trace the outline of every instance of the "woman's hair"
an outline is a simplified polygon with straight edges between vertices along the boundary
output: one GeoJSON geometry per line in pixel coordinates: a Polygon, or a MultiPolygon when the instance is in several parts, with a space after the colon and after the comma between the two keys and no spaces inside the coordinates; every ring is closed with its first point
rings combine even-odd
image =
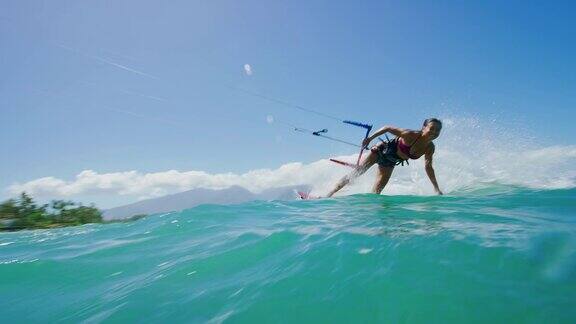
{"type": "Polygon", "coordinates": [[[429,123],[434,122],[439,124],[440,128],[442,128],[442,123],[439,119],[435,118],[429,118],[425,120],[423,124],[423,127],[427,126],[429,123]]]}

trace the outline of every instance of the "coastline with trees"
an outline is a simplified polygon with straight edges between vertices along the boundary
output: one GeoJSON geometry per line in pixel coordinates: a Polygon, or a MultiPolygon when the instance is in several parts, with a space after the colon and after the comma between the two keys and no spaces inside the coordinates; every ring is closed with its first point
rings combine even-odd
{"type": "Polygon", "coordinates": [[[0,204],[0,231],[15,231],[29,229],[43,229],[74,226],[91,223],[103,223],[102,212],[93,205],[87,206],[76,202],[60,200],[53,200],[48,204],[38,205],[29,194],[24,192],[14,199],[8,199],[0,204]]]}

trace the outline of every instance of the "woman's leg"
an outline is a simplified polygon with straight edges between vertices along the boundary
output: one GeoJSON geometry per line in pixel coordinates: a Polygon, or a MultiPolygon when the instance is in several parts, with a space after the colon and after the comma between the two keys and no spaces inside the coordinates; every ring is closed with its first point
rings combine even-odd
{"type": "Polygon", "coordinates": [[[379,169],[377,179],[374,185],[373,189],[373,193],[380,194],[388,182],[394,169],[394,167],[384,167],[379,165],[378,168],[379,169]]]}
{"type": "Polygon", "coordinates": [[[348,175],[344,176],[336,185],[334,189],[328,193],[327,197],[330,197],[349,183],[353,179],[363,174],[373,165],[377,162],[378,157],[378,153],[372,150],[371,150],[358,168],[348,175]]]}

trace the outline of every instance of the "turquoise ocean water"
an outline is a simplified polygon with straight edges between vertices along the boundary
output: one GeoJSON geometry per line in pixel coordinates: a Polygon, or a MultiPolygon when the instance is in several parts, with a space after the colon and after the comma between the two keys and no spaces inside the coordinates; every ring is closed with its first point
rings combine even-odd
{"type": "Polygon", "coordinates": [[[365,194],[315,201],[254,202],[232,206],[206,205],[184,211],[152,216],[132,223],[101,224],[62,229],[0,233],[0,303],[3,323],[60,322],[133,322],[190,323],[203,322],[252,323],[256,322],[323,323],[375,322],[384,323],[575,323],[576,316],[576,189],[541,190],[495,185],[481,189],[456,191],[446,196],[384,196],[365,194]]]}

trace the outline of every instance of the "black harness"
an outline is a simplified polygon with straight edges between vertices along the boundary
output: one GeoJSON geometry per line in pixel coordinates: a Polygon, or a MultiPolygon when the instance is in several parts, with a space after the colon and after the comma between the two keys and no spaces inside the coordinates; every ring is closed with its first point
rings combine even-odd
{"type": "Polygon", "coordinates": [[[404,165],[404,161],[409,166],[408,160],[405,160],[399,157],[397,153],[398,137],[396,137],[391,140],[386,136],[387,142],[379,138],[382,142],[377,148],[378,158],[378,164],[385,167],[393,167],[399,165],[404,165]]]}

